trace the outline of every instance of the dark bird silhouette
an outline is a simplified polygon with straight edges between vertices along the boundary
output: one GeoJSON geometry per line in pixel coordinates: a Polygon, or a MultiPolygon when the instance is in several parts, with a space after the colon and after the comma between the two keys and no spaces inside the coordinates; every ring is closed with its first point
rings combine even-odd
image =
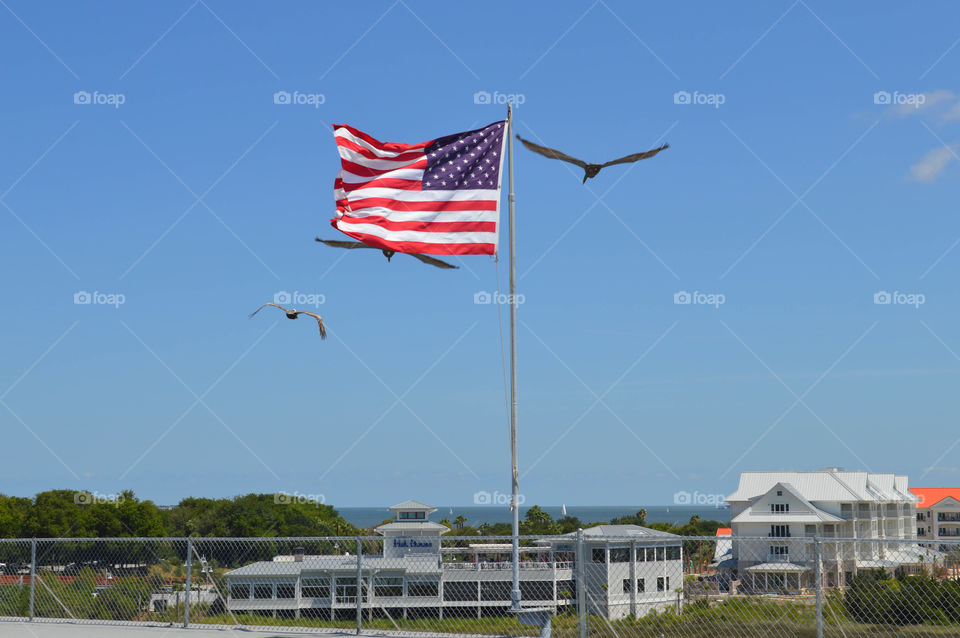
{"type": "Polygon", "coordinates": [[[601,164],[592,164],[570,156],[560,151],[539,145],[524,139],[518,134],[517,138],[528,149],[549,158],[565,161],[576,165],[584,169],[585,173],[583,183],[588,179],[596,176],[601,169],[612,165],[630,163],[649,158],[668,148],[670,144],[665,144],[657,148],[644,152],[629,155],[601,164]]]}
{"type": "Polygon", "coordinates": [[[283,310],[288,319],[297,319],[299,315],[304,315],[312,317],[316,319],[322,340],[326,338],[326,330],[321,316],[315,313],[303,311],[298,311],[295,309],[288,309],[280,305],[273,303],[266,303],[249,315],[250,319],[265,307],[270,306],[283,310]]]}
{"type": "MultiPolygon", "coordinates": [[[[322,243],[328,246],[349,249],[379,249],[389,262],[396,253],[396,251],[386,249],[382,249],[357,241],[325,240],[315,237],[315,241],[322,243]]],[[[445,269],[456,269],[460,267],[427,255],[415,253],[402,253],[413,257],[426,264],[445,269]]]]}

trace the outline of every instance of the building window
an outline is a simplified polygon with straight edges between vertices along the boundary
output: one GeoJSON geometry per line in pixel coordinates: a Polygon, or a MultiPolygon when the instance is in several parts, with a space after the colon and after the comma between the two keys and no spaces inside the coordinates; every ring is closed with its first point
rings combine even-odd
{"type": "Polygon", "coordinates": [[[520,581],[520,587],[522,600],[530,601],[534,600],[543,601],[553,600],[553,582],[546,580],[533,580],[529,581],[520,581]]]}
{"type": "Polygon", "coordinates": [[[425,512],[399,512],[399,520],[421,520],[425,519],[425,512]]]}
{"type": "Polygon", "coordinates": [[[645,548],[637,548],[636,553],[636,562],[645,562],[646,558],[646,553],[645,548]]]}
{"type": "Polygon", "coordinates": [[[656,550],[656,560],[659,561],[664,561],[665,559],[665,548],[663,547],[657,547],[656,550]]]}
{"type": "Polygon", "coordinates": [[[491,581],[487,582],[481,582],[480,590],[481,594],[481,600],[486,601],[507,601],[511,600],[512,583],[508,581],[491,581]]]}
{"type": "Polygon", "coordinates": [[[666,560],[681,560],[681,547],[678,545],[674,546],[670,546],[666,547],[666,560]]]}
{"type": "Polygon", "coordinates": [[[378,597],[398,597],[403,596],[403,577],[383,577],[377,576],[374,580],[374,595],[378,597]]]}
{"type": "Polygon", "coordinates": [[[790,509],[789,508],[789,503],[771,503],[771,513],[789,513],[790,509]]]}
{"type": "Polygon", "coordinates": [[[303,578],[301,588],[301,596],[305,598],[317,598],[330,599],[330,583],[329,579],[323,578],[303,578]]]}
{"type": "MultiPolygon", "coordinates": [[[[342,578],[338,578],[336,582],[336,596],[338,602],[355,602],[357,597],[356,577],[346,577],[342,578]]],[[[367,587],[362,587],[361,589],[363,600],[367,600],[367,587]]]]}
{"type": "Polygon", "coordinates": [[[269,584],[257,584],[253,586],[253,599],[269,599],[273,598],[273,586],[269,584]]]}
{"type": "Polygon", "coordinates": [[[291,599],[296,597],[296,589],[295,584],[289,583],[282,583],[277,585],[276,590],[276,598],[281,599],[291,599]]]}
{"type": "Polygon", "coordinates": [[[777,496],[782,496],[783,494],[782,490],[777,490],[777,496]]]}
{"type": "Polygon", "coordinates": [[[623,579],[622,583],[623,593],[630,593],[631,591],[631,584],[630,579],[623,579]]]}
{"type": "Polygon", "coordinates": [[[243,584],[234,584],[230,586],[230,598],[235,600],[248,599],[250,598],[250,585],[245,583],[243,584]]]}
{"type": "Polygon", "coordinates": [[[648,562],[652,562],[656,560],[655,555],[655,549],[651,547],[647,548],[646,549],[646,561],[648,562]]]}
{"type": "Polygon", "coordinates": [[[657,577],[657,592],[669,591],[669,577],[657,577]]]}
{"type": "Polygon", "coordinates": [[[439,581],[434,579],[428,580],[408,580],[408,596],[417,597],[435,597],[439,596],[439,581]]]}
{"type": "Polygon", "coordinates": [[[597,563],[606,563],[606,550],[601,548],[602,549],[592,549],[592,562],[597,563]]]}
{"type": "Polygon", "coordinates": [[[630,558],[630,553],[628,548],[610,548],[610,563],[620,563],[629,562],[630,558]]]}
{"type": "Polygon", "coordinates": [[[771,525],[771,529],[770,534],[771,537],[790,537],[790,530],[788,525],[771,525]]]}
{"type": "Polygon", "coordinates": [[[789,547],[785,546],[770,546],[770,555],[774,557],[787,557],[789,554],[789,547]]]}
{"type": "Polygon", "coordinates": [[[443,592],[443,597],[444,601],[478,601],[478,584],[476,581],[468,582],[462,582],[453,581],[444,583],[443,592]]]}
{"type": "Polygon", "coordinates": [[[645,591],[645,580],[644,578],[641,578],[637,579],[637,592],[640,593],[644,593],[645,591]]]}

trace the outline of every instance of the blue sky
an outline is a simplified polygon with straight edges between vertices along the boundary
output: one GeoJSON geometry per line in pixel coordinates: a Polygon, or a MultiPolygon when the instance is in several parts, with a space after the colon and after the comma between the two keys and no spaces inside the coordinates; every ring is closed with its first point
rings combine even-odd
{"type": "Polygon", "coordinates": [[[957,5],[798,2],[592,3],[289,2],[43,3],[3,0],[0,17],[4,117],[0,121],[0,264],[5,302],[0,309],[0,491],[24,496],[55,487],[111,494],[126,487],[163,504],[191,495],[226,496],[254,491],[320,495],[335,506],[384,505],[410,498],[441,504],[471,504],[477,491],[509,491],[508,436],[496,305],[474,304],[475,293],[496,290],[498,265],[486,257],[463,257],[458,272],[439,271],[398,255],[389,265],[376,253],[343,253],[313,243],[314,234],[334,238],[332,183],[339,164],[329,124],[347,122],[383,140],[417,142],[503,119],[503,105],[476,103],[475,94],[517,95],[516,132],[585,159],[600,161],[670,142],[671,148],[650,161],[607,169],[584,186],[572,167],[516,149],[520,290],[521,488],[529,504],[670,504],[676,492],[730,493],[740,471],[837,467],[909,474],[913,485],[955,485],[960,479],[956,394],[960,373],[958,181],[960,177],[960,52],[957,5]],[[332,336],[323,343],[310,323],[248,313],[282,290],[317,296],[332,336]],[[320,104],[274,104],[277,91],[297,92],[320,104]],[[81,290],[106,303],[74,304],[81,290]]]}

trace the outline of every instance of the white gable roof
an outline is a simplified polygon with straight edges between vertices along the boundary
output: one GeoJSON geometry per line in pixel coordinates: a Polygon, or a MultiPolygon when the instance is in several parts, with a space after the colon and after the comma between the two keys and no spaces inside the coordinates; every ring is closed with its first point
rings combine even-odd
{"type": "Polygon", "coordinates": [[[915,502],[916,498],[908,491],[908,477],[891,474],[872,474],[865,472],[829,471],[809,472],[741,472],[738,489],[725,500],[732,502],[748,502],[765,494],[778,483],[788,484],[809,502],[884,501],[915,502]]]}

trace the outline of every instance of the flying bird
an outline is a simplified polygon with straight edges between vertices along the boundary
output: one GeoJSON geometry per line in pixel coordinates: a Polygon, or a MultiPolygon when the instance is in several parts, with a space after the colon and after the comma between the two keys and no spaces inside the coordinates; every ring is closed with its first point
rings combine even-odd
{"type": "Polygon", "coordinates": [[[280,305],[273,303],[266,303],[249,315],[250,319],[265,307],[270,306],[283,310],[288,319],[297,319],[299,315],[304,315],[312,317],[316,319],[322,340],[326,338],[326,330],[321,316],[315,313],[303,311],[298,311],[295,309],[288,309],[280,305]]]}
{"type": "MultiPolygon", "coordinates": [[[[315,241],[322,243],[328,246],[349,249],[379,249],[389,262],[396,253],[396,251],[386,249],[382,249],[357,241],[325,240],[315,237],[315,241]]],[[[434,266],[443,269],[456,269],[460,267],[441,260],[424,254],[412,253],[402,253],[413,257],[426,264],[434,266]]]]}
{"type": "Polygon", "coordinates": [[[649,158],[668,148],[670,144],[665,144],[657,148],[644,152],[633,154],[601,164],[587,163],[557,150],[539,145],[524,139],[518,134],[517,138],[528,149],[549,158],[565,161],[576,165],[584,169],[585,173],[583,183],[588,179],[596,176],[600,170],[606,167],[618,164],[630,163],[649,158]]]}

